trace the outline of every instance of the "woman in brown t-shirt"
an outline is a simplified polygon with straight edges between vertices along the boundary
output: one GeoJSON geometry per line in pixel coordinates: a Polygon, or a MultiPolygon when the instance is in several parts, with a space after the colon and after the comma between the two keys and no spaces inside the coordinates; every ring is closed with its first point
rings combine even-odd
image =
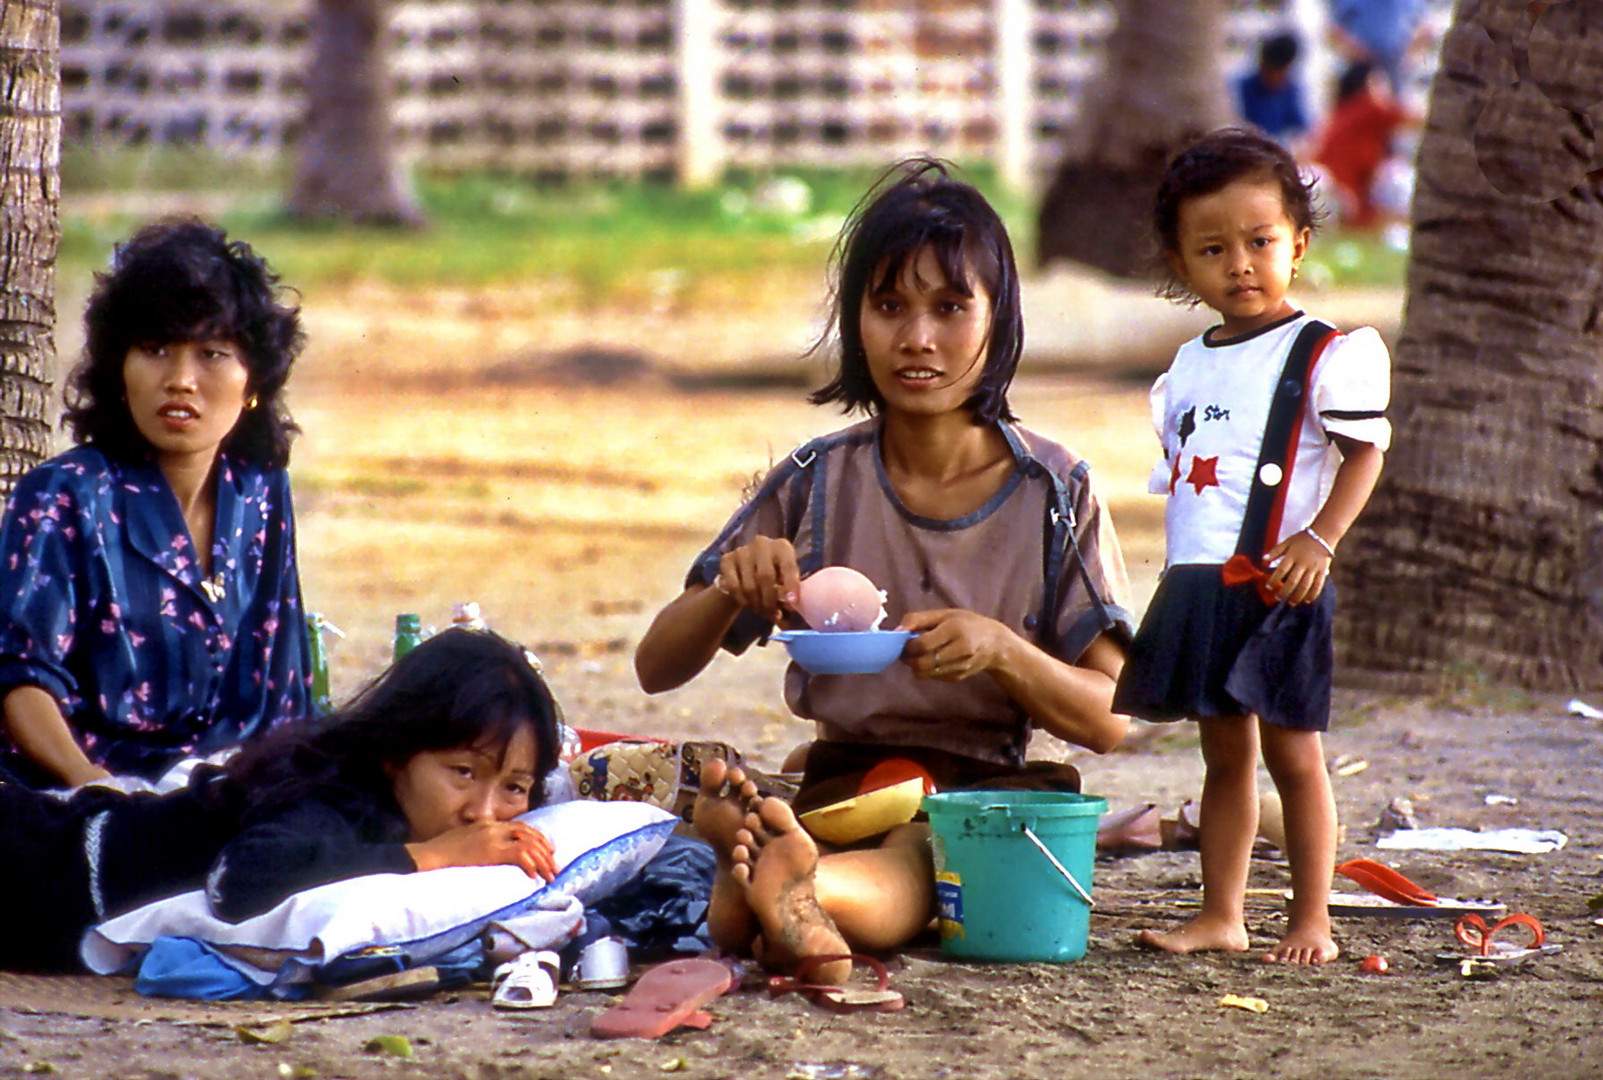
{"type": "MultiPolygon", "coordinates": [[[[797,714],[817,721],[797,805],[888,758],[912,759],[944,788],[1025,783],[1077,788],[1072,767],[1030,768],[1024,756],[1032,727],[1101,753],[1118,744],[1128,724],[1110,705],[1130,632],[1129,617],[1111,598],[1124,592],[1124,572],[1116,540],[1090,489],[1086,466],[1065,449],[1017,426],[1005,397],[1023,345],[1018,273],[1004,225],[982,196],[935,161],[917,160],[894,167],[853,213],[838,247],[834,304],[839,373],[811,399],[866,413],[870,419],[807,445],[781,463],[692,568],[685,591],[658,614],[634,658],[642,688],[653,694],[688,683],[725,647],[737,653],[792,615],[801,578],[825,565],[852,565],[888,591],[891,620],[914,633],[899,663],[874,677],[811,675],[792,665],[786,699],[797,714]]],[[[934,913],[934,878],[926,824],[899,825],[870,846],[822,854],[782,800],[761,798],[740,771],[715,760],[705,771],[693,822],[720,854],[708,923],[718,944],[736,950],[755,945],[765,965],[794,969],[808,957],[897,947],[927,927],[934,913]]],[[[843,981],[850,962],[809,966],[812,979],[843,981]]]]}

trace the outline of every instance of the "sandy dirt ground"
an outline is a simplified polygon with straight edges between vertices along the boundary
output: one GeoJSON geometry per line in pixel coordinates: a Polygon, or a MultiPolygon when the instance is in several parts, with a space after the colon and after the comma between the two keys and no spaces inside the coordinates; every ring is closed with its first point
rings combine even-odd
{"type": "MultiPolygon", "coordinates": [[[[1444,896],[1491,898],[1536,916],[1562,951],[1473,980],[1436,955],[1456,950],[1449,919],[1366,916],[1338,920],[1343,958],[1317,971],[1265,965],[1255,958],[1283,928],[1287,867],[1271,853],[1254,860],[1250,917],[1254,954],[1177,958],[1134,949],[1132,934],[1185,917],[1199,901],[1197,853],[1158,852],[1099,860],[1087,957],[1070,965],[963,964],[944,960],[934,938],[889,960],[905,1011],[837,1015],[792,995],[769,998],[758,979],[712,1004],[713,1026],[649,1042],[597,1042],[586,1033],[606,994],[569,991],[551,1011],[497,1013],[480,987],[404,1008],[336,1016],[260,1004],[221,1008],[139,1000],[122,980],[0,981],[0,1077],[51,1075],[74,1078],[593,1077],[802,1078],[997,1077],[1583,1077],[1603,1075],[1603,934],[1586,902],[1603,891],[1603,721],[1567,715],[1566,701],[1469,685],[1453,697],[1405,701],[1343,690],[1327,747],[1345,833],[1340,856],[1380,858],[1444,896]],[[1568,845],[1545,855],[1378,851],[1374,845],[1382,812],[1398,796],[1411,799],[1422,825],[1561,829],[1568,845]],[[408,1036],[411,1059],[363,1050],[376,1035],[408,1036]],[[1377,952],[1391,961],[1386,975],[1364,974],[1357,961],[1377,952]],[[1263,1000],[1264,1013],[1220,1005],[1227,993],[1263,1000]],[[248,1041],[240,1027],[279,1041],[248,1041]]],[[[836,418],[802,403],[802,385],[739,386],[657,364],[645,343],[664,339],[649,318],[608,324],[624,358],[608,385],[576,376],[565,350],[584,344],[584,328],[519,323],[501,306],[408,307],[338,296],[310,312],[315,343],[295,383],[294,409],[306,429],[294,465],[307,600],[349,635],[332,648],[336,692],[343,695],[382,666],[394,614],[411,610],[440,625],[456,600],[478,600],[492,624],[534,646],[575,723],[609,730],[726,740],[768,768],[810,733],[782,707],[777,649],[720,661],[688,688],[648,700],[629,670],[633,644],[755,473],[836,418]]],[[[1086,454],[1123,538],[1139,607],[1161,564],[1160,505],[1143,493],[1151,451],[1142,380],[1039,370],[1020,379],[1013,401],[1026,422],[1086,454]]],[[[1192,729],[1139,727],[1125,747],[1102,758],[1039,742],[1038,756],[1071,758],[1115,810],[1154,801],[1167,816],[1198,791],[1202,770],[1192,729]]],[[[747,329],[718,348],[779,356],[806,331],[806,311],[747,329]]]]}

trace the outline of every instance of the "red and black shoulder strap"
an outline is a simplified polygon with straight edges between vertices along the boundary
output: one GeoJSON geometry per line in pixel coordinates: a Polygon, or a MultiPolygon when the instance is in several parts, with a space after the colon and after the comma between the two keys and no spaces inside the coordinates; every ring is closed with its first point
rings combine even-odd
{"type": "Polygon", "coordinates": [[[1274,393],[1236,549],[1258,566],[1279,533],[1287,491],[1290,485],[1313,370],[1320,355],[1337,333],[1334,327],[1313,319],[1299,332],[1288,353],[1274,393]]]}

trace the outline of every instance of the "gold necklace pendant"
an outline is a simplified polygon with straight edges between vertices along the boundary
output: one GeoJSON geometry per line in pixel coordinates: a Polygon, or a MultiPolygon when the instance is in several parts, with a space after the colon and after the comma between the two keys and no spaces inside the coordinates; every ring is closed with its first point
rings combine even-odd
{"type": "Polygon", "coordinates": [[[218,571],[210,579],[201,579],[200,588],[211,603],[218,603],[226,594],[226,584],[222,572],[218,571]]]}

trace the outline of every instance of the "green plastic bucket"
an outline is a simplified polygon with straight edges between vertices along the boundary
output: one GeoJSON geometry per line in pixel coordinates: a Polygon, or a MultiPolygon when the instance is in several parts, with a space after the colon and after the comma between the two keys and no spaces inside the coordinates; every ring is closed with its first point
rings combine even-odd
{"type": "Polygon", "coordinates": [[[942,949],[949,956],[979,960],[1029,962],[1069,962],[1083,957],[1087,945],[1096,831],[1107,804],[1103,798],[1071,793],[1024,791],[968,791],[927,795],[922,802],[932,829],[942,949]]]}

